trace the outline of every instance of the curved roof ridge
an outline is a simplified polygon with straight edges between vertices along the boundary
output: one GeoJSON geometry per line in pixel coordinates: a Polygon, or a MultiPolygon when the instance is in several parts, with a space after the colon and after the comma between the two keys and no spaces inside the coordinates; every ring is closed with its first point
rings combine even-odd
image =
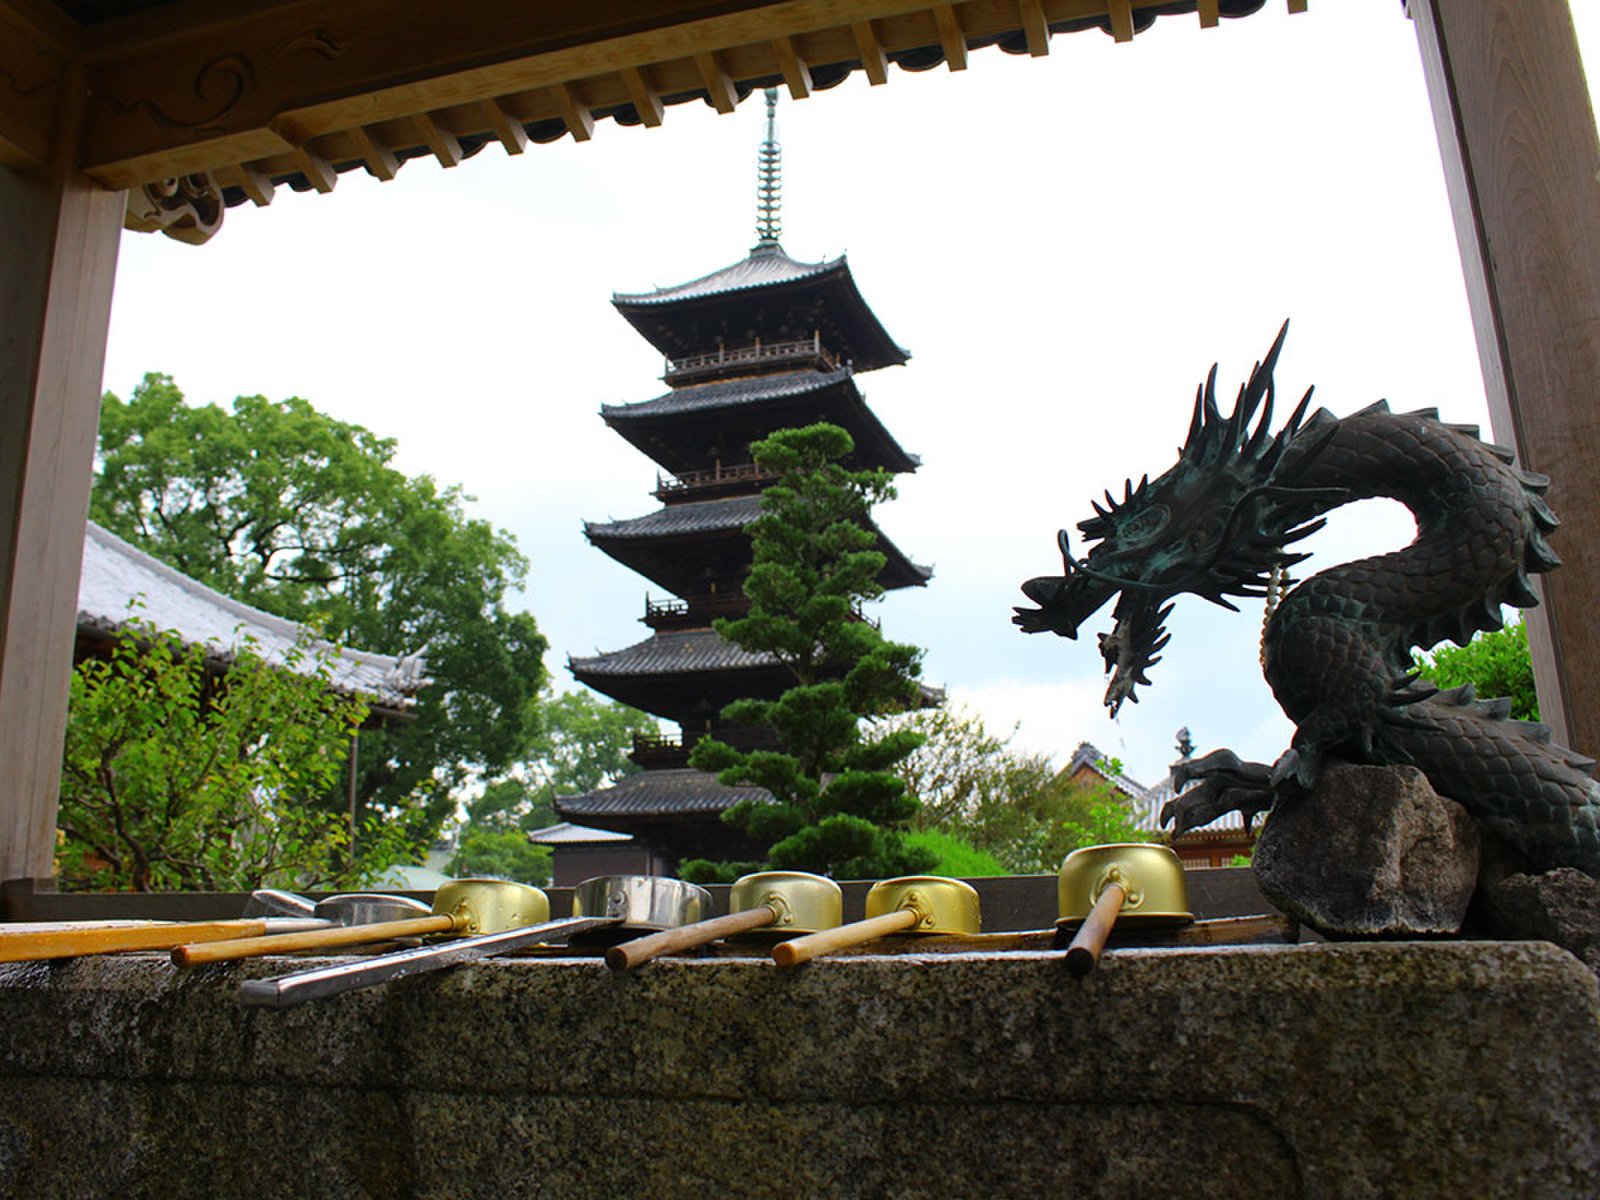
{"type": "MultiPolygon", "coordinates": [[[[160,629],[174,631],[186,645],[204,645],[213,656],[226,662],[239,652],[243,634],[253,638],[262,659],[280,666],[294,647],[306,643],[315,651],[334,647],[323,638],[307,638],[305,625],[255,608],[190,577],[91,521],[87,521],[78,594],[78,627],[116,633],[141,616],[160,629]],[[143,610],[134,607],[142,598],[143,610]]],[[[429,683],[424,653],[397,656],[339,646],[333,662],[333,684],[337,690],[366,693],[400,709],[411,705],[411,694],[429,683]]]]}
{"type": "Polygon", "coordinates": [[[741,260],[684,283],[657,288],[647,292],[633,293],[613,292],[612,302],[615,306],[646,305],[774,285],[822,275],[848,267],[845,254],[815,263],[805,263],[793,258],[777,243],[757,247],[741,260]]]}

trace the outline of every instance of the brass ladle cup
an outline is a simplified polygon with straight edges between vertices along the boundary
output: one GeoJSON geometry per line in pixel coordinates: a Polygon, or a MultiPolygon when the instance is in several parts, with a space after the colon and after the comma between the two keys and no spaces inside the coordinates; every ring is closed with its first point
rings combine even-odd
{"type": "Polygon", "coordinates": [[[897,933],[936,934],[978,934],[981,926],[978,892],[962,880],[931,876],[908,876],[877,882],[866,894],[864,920],[776,944],[770,954],[779,966],[790,967],[833,952],[897,933]]]}
{"type": "Polygon", "coordinates": [[[185,967],[258,956],[383,941],[441,931],[440,918],[424,903],[404,896],[358,893],[329,897],[315,904],[313,915],[330,923],[330,927],[301,932],[291,932],[174,947],[171,956],[175,965],[185,967]]]}
{"type": "Polygon", "coordinates": [[[1079,926],[1064,956],[1068,972],[1080,976],[1093,971],[1116,924],[1174,925],[1192,922],[1181,860],[1168,846],[1151,843],[1118,843],[1077,849],[1066,856],[1058,875],[1058,909],[1061,927],[1079,926]]]}
{"type": "Polygon", "coordinates": [[[824,877],[804,872],[770,871],[744,875],[730,887],[728,915],[654,933],[607,949],[605,961],[613,970],[624,971],[644,964],[661,955],[702,946],[720,938],[760,933],[784,936],[804,934],[838,926],[842,918],[842,895],[838,884],[824,877]]]}

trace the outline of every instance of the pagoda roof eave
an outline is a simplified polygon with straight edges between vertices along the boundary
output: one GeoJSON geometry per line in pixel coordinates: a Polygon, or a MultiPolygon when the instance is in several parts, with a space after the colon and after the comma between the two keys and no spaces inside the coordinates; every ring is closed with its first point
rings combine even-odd
{"type": "Polygon", "coordinates": [[[714,343],[689,330],[693,318],[725,311],[736,326],[744,322],[752,305],[759,302],[769,309],[778,304],[805,299],[808,311],[820,306],[836,316],[837,331],[827,339],[831,351],[852,362],[859,371],[907,363],[911,354],[893,340],[859,292],[845,256],[815,264],[804,264],[792,259],[778,247],[757,247],[747,258],[687,283],[643,293],[616,293],[611,301],[620,314],[667,359],[714,349],[714,343]]]}
{"type": "MultiPolygon", "coordinates": [[[[693,590],[691,573],[713,556],[729,564],[737,557],[747,566],[750,553],[744,528],[760,514],[760,495],[672,504],[641,517],[604,523],[584,523],[585,538],[612,558],[680,597],[693,590]],[[686,558],[684,548],[693,544],[702,553],[686,558]],[[719,553],[711,556],[712,543],[721,544],[719,553]]],[[[933,568],[912,562],[873,522],[868,522],[877,539],[874,547],[885,555],[885,566],[878,580],[888,590],[925,585],[932,578],[933,568]]]]}
{"type": "Polygon", "coordinates": [[[830,372],[798,371],[723,380],[683,387],[640,403],[601,406],[602,419],[631,444],[667,470],[676,473],[708,468],[704,449],[691,440],[693,430],[704,429],[704,422],[717,420],[720,434],[739,443],[739,451],[746,452],[749,443],[783,428],[828,421],[850,431],[857,447],[845,461],[850,467],[880,467],[895,473],[908,473],[920,466],[920,457],[905,450],[871,410],[854,381],[852,369],[845,367],[830,372]]]}
{"type": "Polygon", "coordinates": [[[601,818],[632,820],[700,815],[713,817],[741,800],[771,801],[771,794],[759,787],[735,787],[722,784],[713,774],[688,768],[662,768],[626,776],[610,787],[576,795],[555,797],[555,812],[566,819],[578,818],[586,822],[601,818]]]}

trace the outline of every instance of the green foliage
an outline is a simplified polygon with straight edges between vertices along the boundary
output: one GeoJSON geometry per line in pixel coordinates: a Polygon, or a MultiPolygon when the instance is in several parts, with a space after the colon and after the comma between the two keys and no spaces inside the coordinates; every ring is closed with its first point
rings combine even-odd
{"type": "Polygon", "coordinates": [[[755,861],[735,862],[715,862],[699,858],[682,860],[678,865],[678,876],[685,881],[702,885],[715,884],[730,884],[744,875],[765,869],[767,864],[755,861]]]}
{"type": "Polygon", "coordinates": [[[1149,834],[1133,830],[1132,812],[1110,784],[1082,785],[1055,770],[1045,756],[1023,754],[1010,747],[1010,738],[998,738],[987,732],[980,717],[948,706],[906,715],[897,723],[923,736],[923,744],[895,769],[921,804],[914,823],[918,829],[939,831],[958,837],[995,858],[1008,873],[1055,873],[1066,854],[1078,846],[1147,839],[1149,834]]]}
{"type": "MultiPolygon", "coordinates": [[[[836,426],[820,424],[779,432],[750,446],[754,461],[779,477],[763,494],[761,514],[750,526],[753,560],[744,591],[751,604],[747,617],[716,622],[719,633],[743,649],[769,653],[787,668],[795,684],[776,700],[742,700],[725,708],[724,719],[771,732],[782,749],[745,751],[713,739],[702,740],[692,752],[691,765],[718,773],[723,783],[765,787],[773,804],[738,803],[723,818],[768,848],[769,865],[845,877],[893,876],[927,870],[935,853],[906,844],[903,828],[918,806],[890,768],[920,743],[917,733],[885,728],[878,719],[919,705],[920,650],[885,640],[875,625],[859,618],[862,604],[882,594],[877,578],[886,563],[869,523],[872,504],[893,497],[892,477],[884,470],[848,470],[838,462],[854,448],[849,434],[836,426]]],[[[696,862],[695,871],[724,867],[696,862]]]]}
{"type": "Polygon", "coordinates": [[[265,885],[308,887],[357,886],[395,863],[415,860],[422,849],[401,831],[370,820],[352,848],[350,818],[305,804],[307,798],[336,790],[346,771],[350,739],[366,713],[361,702],[330,692],[332,650],[299,646],[281,666],[267,665],[248,642],[221,679],[207,669],[203,647],[186,648],[175,634],[137,626],[115,642],[108,658],[85,660],[73,673],[61,785],[58,875],[67,888],[153,890],[248,890],[265,885]]]}
{"type": "Polygon", "coordinates": [[[462,833],[457,850],[447,869],[451,875],[460,878],[498,878],[538,886],[548,883],[552,873],[552,853],[549,847],[529,842],[526,832],[519,829],[499,829],[469,826],[462,833]]]}
{"type": "Polygon", "coordinates": [[[491,876],[539,885],[550,880],[550,849],[530,843],[527,834],[555,823],[554,800],[559,795],[594,790],[638,769],[628,756],[634,733],[655,733],[659,727],[649,715],[580,691],[553,697],[546,693],[542,699],[540,725],[528,758],[511,777],[491,782],[467,805],[466,820],[448,870],[456,876],[491,876]]]}
{"type": "Polygon", "coordinates": [[[1010,874],[995,856],[974,847],[958,836],[934,829],[915,830],[907,835],[907,842],[936,854],[938,858],[930,869],[931,873],[947,877],[972,878],[1006,875],[1010,874]]]}
{"type": "MultiPolygon", "coordinates": [[[[1081,820],[1062,821],[1061,832],[1070,844],[1067,849],[1124,842],[1139,842],[1149,840],[1149,835],[1138,827],[1128,804],[1106,783],[1085,790],[1090,794],[1087,809],[1081,820]]],[[[1114,773],[1120,769],[1114,760],[1108,760],[1110,768],[1114,773]]]]}
{"type": "Polygon", "coordinates": [[[1520,619],[1497,631],[1478,633],[1466,646],[1444,645],[1427,655],[1415,654],[1416,666],[1422,676],[1442,688],[1452,688],[1468,683],[1474,684],[1479,699],[1508,697],[1512,702],[1511,716],[1518,719],[1538,721],[1539,712],[1533,677],[1525,623],[1520,619]]]}
{"type": "MultiPolygon", "coordinates": [[[[396,443],[320,413],[304,400],[240,396],[228,412],[217,406],[190,407],[169,376],[150,374],[126,402],[109,393],[103,398],[97,475],[90,508],[93,519],[187,574],[240,600],[289,619],[316,622],[332,636],[365,649],[394,655],[425,651],[432,684],[420,693],[413,720],[362,733],[358,787],[360,813],[429,840],[453,809],[452,792],[474,775],[498,776],[523,757],[537,731],[545,643],[531,615],[506,611],[505,598],[523,579],[527,565],[508,535],[465,515],[469,497],[426,476],[408,477],[391,466],[396,443]]],[[[344,809],[343,789],[333,789],[321,802],[330,812],[344,809]]]]}

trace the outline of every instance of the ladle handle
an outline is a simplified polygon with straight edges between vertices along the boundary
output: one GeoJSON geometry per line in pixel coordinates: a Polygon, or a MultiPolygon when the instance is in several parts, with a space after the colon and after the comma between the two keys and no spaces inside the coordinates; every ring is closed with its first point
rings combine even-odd
{"type": "Polygon", "coordinates": [[[182,967],[281,953],[356,945],[435,933],[447,933],[455,929],[455,919],[448,915],[432,915],[410,919],[235,939],[223,942],[181,945],[174,948],[171,957],[175,965],[182,967]]]}
{"type": "Polygon", "coordinates": [[[920,922],[922,915],[913,908],[903,908],[896,911],[780,943],[772,948],[772,958],[779,966],[790,967],[835,951],[851,947],[904,930],[909,930],[920,922]]]}
{"type": "Polygon", "coordinates": [[[197,922],[154,923],[140,927],[84,927],[68,929],[6,931],[0,927],[0,962],[28,961],[133,950],[167,950],[186,943],[251,937],[279,931],[327,929],[329,921],[312,918],[255,918],[197,922]]]}
{"type": "Polygon", "coordinates": [[[779,916],[772,907],[763,904],[748,910],[663,931],[611,947],[606,951],[605,960],[608,966],[619,971],[635,968],[663,954],[700,946],[719,938],[756,930],[773,924],[779,916]]]}
{"type": "Polygon", "coordinates": [[[1122,884],[1114,882],[1107,884],[1085,920],[1073,938],[1066,952],[1065,961],[1068,971],[1075,976],[1085,975],[1094,969],[1125,901],[1126,891],[1122,884]]]}
{"type": "Polygon", "coordinates": [[[240,999],[245,1005],[283,1008],[409,976],[437,970],[460,962],[543,942],[562,941],[582,932],[619,923],[620,917],[574,917],[387,954],[369,959],[323,967],[268,979],[248,980],[241,984],[240,999]]]}

